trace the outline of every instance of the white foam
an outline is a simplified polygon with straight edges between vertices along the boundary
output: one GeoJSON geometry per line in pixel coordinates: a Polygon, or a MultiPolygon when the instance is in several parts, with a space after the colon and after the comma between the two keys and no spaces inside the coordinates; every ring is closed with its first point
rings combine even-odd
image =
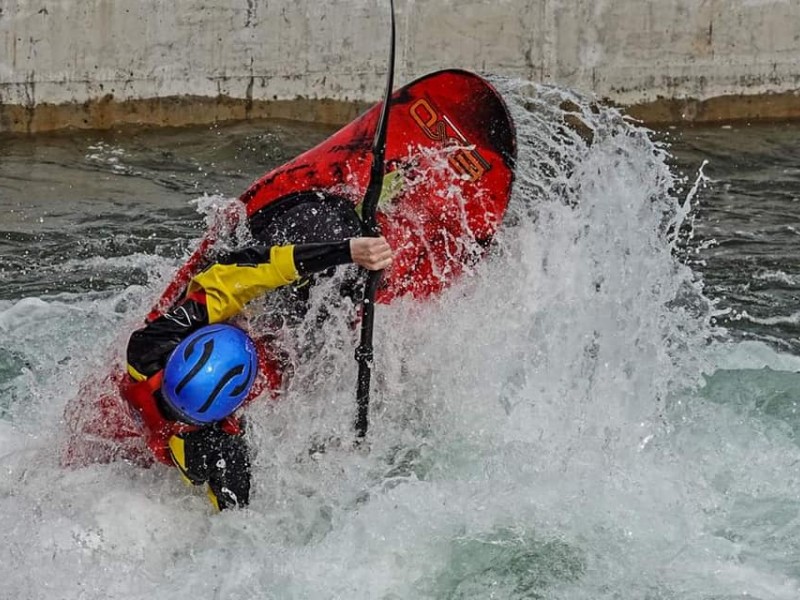
{"type": "Polygon", "coordinates": [[[0,459],[24,447],[25,445],[25,436],[19,432],[15,430],[12,424],[4,420],[0,420],[0,459]]]}
{"type": "MultiPolygon", "coordinates": [[[[0,575],[3,592],[14,598],[331,598],[530,598],[617,600],[753,597],[794,600],[798,586],[790,557],[799,552],[796,518],[800,488],[791,475],[800,457],[788,426],[740,415],[736,407],[709,403],[695,392],[704,374],[719,368],[790,367],[795,363],[761,345],[713,345],[712,311],[691,271],[676,260],[666,225],[690,218],[688,199],[670,196],[674,182],[663,151],[611,109],[593,110],[587,100],[564,90],[505,82],[503,89],[513,108],[520,144],[514,205],[495,252],[456,287],[424,306],[406,301],[378,309],[369,453],[350,449],[355,375],[350,314],[336,312],[318,333],[325,342],[317,358],[298,350],[295,378],[278,404],[258,403],[250,410],[255,489],[249,510],[214,515],[201,491],[183,486],[173,468],[142,469],[122,462],[66,471],[57,465],[58,412],[81,379],[103,365],[124,343],[119,332],[143,314],[157,289],[127,291],[103,300],[88,296],[69,307],[30,299],[4,309],[0,323],[17,334],[14,348],[33,361],[33,388],[15,389],[22,401],[33,406],[17,429],[0,429],[2,447],[0,495],[0,575]],[[563,102],[570,99],[594,136],[592,145],[564,124],[563,102]],[[120,297],[127,299],[123,315],[116,311],[120,297]]],[[[326,302],[323,289],[316,291],[312,318],[326,302]]],[[[299,331],[294,339],[309,342],[315,331],[299,331]]]]}
{"type": "Polygon", "coordinates": [[[743,342],[719,344],[714,346],[712,351],[713,363],[717,369],[761,369],[766,367],[778,371],[800,372],[800,357],[777,351],[765,343],[756,341],[743,341],[743,342]]]}

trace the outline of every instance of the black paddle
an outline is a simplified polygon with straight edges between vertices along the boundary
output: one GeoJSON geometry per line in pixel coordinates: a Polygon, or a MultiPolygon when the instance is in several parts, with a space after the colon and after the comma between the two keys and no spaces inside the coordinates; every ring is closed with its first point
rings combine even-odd
{"type": "MultiPolygon", "coordinates": [[[[395,55],[395,26],[394,3],[390,0],[391,24],[390,49],[385,93],[382,107],[376,129],[372,147],[372,161],[369,181],[362,204],[362,219],[366,236],[378,237],[380,232],[376,218],[376,211],[383,185],[386,138],[393,82],[395,55]]],[[[372,343],[374,322],[374,309],[376,293],[383,271],[369,271],[365,286],[362,313],[362,322],[360,343],[355,354],[358,363],[357,398],[357,412],[355,421],[356,443],[360,443],[365,437],[367,432],[370,395],[371,370],[373,357],[373,347],[372,343]]]]}

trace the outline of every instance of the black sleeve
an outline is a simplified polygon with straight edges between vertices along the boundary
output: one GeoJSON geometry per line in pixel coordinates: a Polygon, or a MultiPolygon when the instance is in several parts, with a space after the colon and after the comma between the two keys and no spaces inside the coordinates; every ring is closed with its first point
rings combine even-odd
{"type": "Polygon", "coordinates": [[[188,300],[170,309],[167,313],[148,323],[145,327],[134,332],[130,337],[127,349],[127,358],[128,364],[144,377],[149,377],[163,368],[172,350],[186,337],[199,328],[208,324],[208,314],[205,304],[192,300],[188,300]]]}
{"type": "Polygon", "coordinates": [[[301,277],[317,272],[323,271],[334,266],[353,263],[350,251],[350,239],[338,242],[295,245],[294,253],[295,266],[301,277]]]}
{"type": "MultiPolygon", "coordinates": [[[[294,260],[296,269],[301,277],[325,270],[332,267],[353,262],[350,252],[350,239],[340,241],[316,243],[300,244],[294,246],[294,260]]],[[[222,255],[216,260],[221,264],[235,264],[244,266],[269,263],[271,246],[255,245],[222,255]]]]}
{"type": "Polygon", "coordinates": [[[221,510],[232,508],[241,508],[249,505],[251,482],[251,467],[248,447],[243,435],[232,435],[221,432],[215,443],[212,443],[208,457],[209,473],[208,486],[216,501],[217,506],[221,510]]]}

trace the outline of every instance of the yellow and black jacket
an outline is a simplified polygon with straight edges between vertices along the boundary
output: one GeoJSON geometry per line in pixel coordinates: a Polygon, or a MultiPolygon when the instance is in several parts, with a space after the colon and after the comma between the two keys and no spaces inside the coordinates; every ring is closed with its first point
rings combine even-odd
{"type": "Polygon", "coordinates": [[[352,262],[348,240],[338,242],[266,247],[257,245],[223,256],[191,280],[184,298],[169,310],[131,335],[127,350],[128,372],[132,382],[122,394],[141,415],[148,439],[148,444],[157,459],[175,464],[186,480],[196,485],[208,482],[208,493],[215,506],[220,509],[249,503],[250,473],[249,453],[244,441],[242,423],[236,418],[201,428],[188,426],[179,422],[169,411],[160,398],[161,373],[171,352],[186,337],[200,327],[229,319],[238,313],[250,301],[276,288],[294,283],[314,273],[352,262]]]}

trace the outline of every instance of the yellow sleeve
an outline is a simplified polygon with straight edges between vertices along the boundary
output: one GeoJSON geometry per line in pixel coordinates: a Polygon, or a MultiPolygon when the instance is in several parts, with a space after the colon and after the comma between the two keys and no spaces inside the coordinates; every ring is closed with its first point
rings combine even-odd
{"type": "Polygon", "coordinates": [[[270,249],[270,260],[266,263],[241,265],[242,264],[215,264],[192,279],[187,290],[187,295],[200,290],[205,291],[209,323],[215,323],[227,320],[241,311],[245,304],[271,290],[295,282],[299,277],[294,260],[294,245],[287,246],[275,246],[270,249]]]}

